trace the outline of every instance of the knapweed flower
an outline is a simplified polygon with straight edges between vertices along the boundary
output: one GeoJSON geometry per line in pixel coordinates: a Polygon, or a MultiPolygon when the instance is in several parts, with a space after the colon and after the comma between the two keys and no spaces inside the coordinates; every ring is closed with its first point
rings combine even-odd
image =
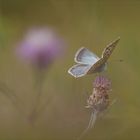
{"type": "Polygon", "coordinates": [[[106,110],[109,105],[109,94],[111,90],[111,81],[107,78],[104,76],[97,76],[94,81],[93,85],[94,87],[93,86],[93,91],[91,95],[89,97],[87,101],[87,105],[86,108],[90,108],[92,111],[89,123],[87,127],[84,131],[80,136],[78,139],[79,140],[89,131],[89,129],[93,128],[97,118],[99,114],[106,110]]]}
{"type": "Polygon", "coordinates": [[[93,86],[94,86],[92,94],[90,96],[87,101],[87,107],[90,108],[94,108],[92,109],[100,112],[104,110],[108,107],[109,103],[109,94],[111,90],[111,81],[109,79],[104,76],[98,76],[94,81],[93,86]]]}
{"type": "Polygon", "coordinates": [[[42,91],[43,85],[46,69],[48,69],[50,66],[63,52],[64,41],[52,30],[48,28],[34,28],[36,29],[29,30],[22,41],[18,44],[18,47],[16,51],[18,56],[22,59],[28,62],[33,66],[35,74],[35,90],[37,93],[35,101],[33,103],[33,108],[29,117],[32,121],[33,123],[35,119],[38,114],[39,107],[41,100],[42,91]]]}
{"type": "Polygon", "coordinates": [[[41,68],[45,68],[49,66],[54,60],[58,58],[63,51],[62,47],[64,43],[63,43],[62,39],[55,34],[51,29],[44,28],[34,29],[29,31],[25,36],[22,42],[19,43],[17,50],[18,56],[23,59],[26,60],[32,64],[36,66],[41,68]]]}

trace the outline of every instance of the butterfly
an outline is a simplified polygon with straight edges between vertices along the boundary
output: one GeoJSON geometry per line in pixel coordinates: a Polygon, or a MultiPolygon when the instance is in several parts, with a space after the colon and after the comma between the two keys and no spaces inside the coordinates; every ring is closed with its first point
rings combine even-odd
{"type": "Polygon", "coordinates": [[[75,77],[76,78],[78,78],[84,76],[88,74],[97,73],[105,71],[107,68],[107,61],[115,48],[118,43],[120,39],[120,37],[118,37],[118,38],[109,44],[107,46],[103,51],[102,54],[101,58],[100,58],[95,54],[87,49],[88,48],[83,47],[81,48],[76,52],[74,60],[77,64],[71,67],[68,71],[68,73],[75,77]]]}

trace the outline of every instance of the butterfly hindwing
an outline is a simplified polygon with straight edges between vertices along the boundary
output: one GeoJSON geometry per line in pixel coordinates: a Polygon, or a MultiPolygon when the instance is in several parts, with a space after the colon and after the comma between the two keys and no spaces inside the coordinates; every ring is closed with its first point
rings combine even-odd
{"type": "Polygon", "coordinates": [[[95,54],[90,51],[86,48],[82,47],[83,48],[80,48],[77,52],[75,56],[75,59],[74,59],[76,63],[83,64],[87,64],[92,65],[97,62],[100,58],[95,54]]]}
{"type": "Polygon", "coordinates": [[[85,64],[77,64],[73,66],[68,70],[68,73],[75,77],[76,78],[81,77],[87,74],[87,73],[91,67],[91,65],[85,64]]]}
{"type": "Polygon", "coordinates": [[[88,70],[87,74],[92,74],[93,73],[100,72],[104,71],[107,67],[107,63],[106,63],[105,59],[101,58],[101,59],[96,62],[96,63],[92,65],[90,69],[88,70]]]}

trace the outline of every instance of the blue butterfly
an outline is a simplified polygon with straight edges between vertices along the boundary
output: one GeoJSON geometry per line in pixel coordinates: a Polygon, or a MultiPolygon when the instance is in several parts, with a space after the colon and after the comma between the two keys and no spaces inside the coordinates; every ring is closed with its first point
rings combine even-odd
{"type": "Polygon", "coordinates": [[[117,39],[112,42],[108,45],[107,46],[102,53],[102,54],[101,58],[100,58],[95,54],[87,49],[88,48],[83,47],[81,48],[76,52],[74,60],[77,64],[71,67],[68,71],[68,73],[75,77],[76,78],[78,78],[86,75],[89,74],[100,72],[102,72],[106,70],[107,68],[107,61],[110,56],[118,43],[120,39],[120,37],[117,38],[117,39]]]}

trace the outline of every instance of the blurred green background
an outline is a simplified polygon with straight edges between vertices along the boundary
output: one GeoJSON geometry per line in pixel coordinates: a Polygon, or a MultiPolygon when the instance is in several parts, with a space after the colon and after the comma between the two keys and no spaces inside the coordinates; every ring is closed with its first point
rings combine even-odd
{"type": "Polygon", "coordinates": [[[87,140],[140,140],[140,134],[139,132],[140,128],[140,74],[140,19],[140,1],[136,0],[81,0],[0,0],[0,81],[4,82],[15,91],[21,105],[20,111],[15,105],[8,96],[2,93],[0,95],[0,140],[75,140],[85,128],[87,126],[91,112],[85,108],[87,95],[91,93],[93,88],[92,84],[96,75],[92,75],[77,79],[75,79],[67,73],[68,68],[74,64],[73,58],[75,53],[80,46],[85,46],[100,56],[102,51],[106,45],[119,36],[122,37],[117,47],[113,53],[109,61],[108,71],[105,73],[112,81],[112,98],[117,99],[117,101],[102,118],[97,121],[94,129],[90,131],[84,139],[87,140]],[[21,63],[17,58],[14,51],[17,42],[21,39],[23,34],[32,26],[37,26],[42,27],[47,26],[55,28],[66,41],[69,47],[67,48],[66,55],[61,59],[55,62],[48,73],[44,86],[41,104],[47,103],[47,107],[39,115],[34,126],[31,125],[27,118],[32,107],[32,102],[36,95],[33,89],[33,76],[31,66],[21,63]],[[124,59],[122,63],[113,61],[117,59],[124,59]]]}

